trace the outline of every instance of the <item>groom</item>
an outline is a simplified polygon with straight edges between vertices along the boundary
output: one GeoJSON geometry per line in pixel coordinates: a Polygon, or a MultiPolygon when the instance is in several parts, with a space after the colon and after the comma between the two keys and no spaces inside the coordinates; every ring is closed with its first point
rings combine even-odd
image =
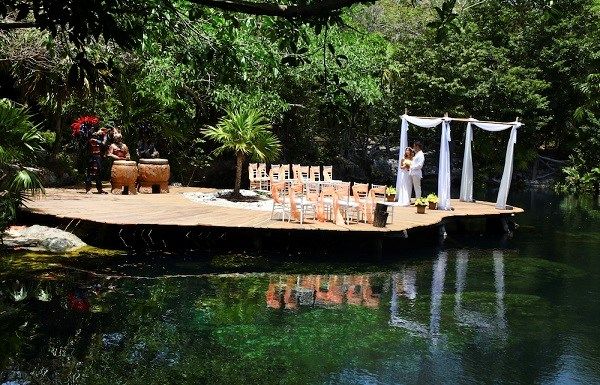
{"type": "Polygon", "coordinates": [[[413,149],[415,154],[410,167],[409,174],[412,178],[413,185],[414,187],[415,195],[416,199],[421,198],[422,191],[421,193],[422,166],[423,168],[425,158],[422,150],[422,146],[421,142],[417,141],[413,145],[413,149]]]}

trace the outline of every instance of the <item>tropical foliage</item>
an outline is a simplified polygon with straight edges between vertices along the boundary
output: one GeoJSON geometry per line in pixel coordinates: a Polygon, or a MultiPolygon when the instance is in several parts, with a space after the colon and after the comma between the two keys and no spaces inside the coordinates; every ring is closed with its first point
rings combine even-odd
{"type": "Polygon", "coordinates": [[[26,167],[42,151],[43,137],[38,130],[31,122],[25,108],[16,106],[11,102],[5,99],[0,99],[0,157],[0,234],[15,217],[18,206],[27,200],[30,195],[44,191],[43,187],[35,172],[26,167]]]}
{"type": "MultiPolygon", "coordinates": [[[[342,178],[392,184],[394,180],[390,159],[395,158],[400,116],[405,109],[416,115],[454,115],[510,121],[518,117],[526,124],[519,131],[515,162],[516,176],[525,180],[538,154],[557,159],[571,159],[570,165],[582,177],[599,165],[600,130],[598,88],[600,8],[595,0],[522,1],[464,0],[380,0],[371,5],[353,1],[336,3],[347,8],[327,9],[318,17],[273,17],[263,3],[251,3],[249,9],[239,9],[241,2],[228,2],[242,13],[231,13],[220,1],[126,2],[106,1],[78,10],[75,0],[50,4],[35,16],[25,7],[19,18],[15,12],[0,13],[7,21],[35,23],[38,29],[6,28],[0,34],[0,79],[3,95],[33,108],[44,128],[57,133],[52,157],[64,156],[63,147],[71,140],[67,127],[74,117],[92,113],[101,116],[104,123],[123,127],[126,142],[136,143],[140,121],[153,126],[161,154],[171,160],[175,181],[221,185],[231,164],[222,158],[210,159],[210,143],[205,143],[201,128],[219,122],[225,110],[259,110],[270,122],[282,145],[281,158],[273,160],[288,163],[332,163],[342,178]],[[52,19],[58,3],[67,8],[66,16],[79,11],[77,18],[52,19]],[[117,23],[115,28],[104,28],[103,23],[117,23]],[[199,159],[192,167],[190,158],[199,159]]],[[[487,186],[500,175],[507,138],[502,134],[476,135],[473,154],[478,186],[487,186]]],[[[411,130],[410,136],[422,139],[427,151],[434,151],[440,141],[435,130],[411,130]]],[[[454,162],[461,160],[463,126],[453,126],[454,162]]],[[[328,1],[311,1],[299,4],[305,10],[328,1]]],[[[558,182],[567,182],[561,172],[558,182]]]]}
{"type": "Polygon", "coordinates": [[[229,151],[233,152],[236,158],[236,174],[233,194],[237,197],[240,193],[242,170],[247,157],[251,157],[262,162],[266,162],[275,159],[279,156],[281,146],[279,140],[271,131],[271,127],[267,120],[257,110],[227,111],[227,116],[220,120],[218,124],[214,126],[208,126],[203,132],[206,137],[220,144],[220,146],[213,152],[218,155],[229,151]]]}

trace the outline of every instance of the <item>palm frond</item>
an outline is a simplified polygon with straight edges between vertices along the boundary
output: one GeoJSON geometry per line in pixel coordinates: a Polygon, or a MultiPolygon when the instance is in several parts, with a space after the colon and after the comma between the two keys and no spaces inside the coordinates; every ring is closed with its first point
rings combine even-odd
{"type": "Polygon", "coordinates": [[[27,193],[34,195],[40,193],[44,193],[44,189],[41,181],[37,175],[33,172],[26,169],[22,169],[15,173],[9,187],[8,191],[15,194],[20,192],[27,193]]]}
{"type": "Polygon", "coordinates": [[[227,151],[231,151],[235,153],[242,153],[246,155],[266,161],[274,159],[279,155],[280,149],[280,143],[276,136],[271,132],[271,126],[264,116],[259,112],[255,110],[250,110],[246,111],[227,111],[227,115],[214,126],[208,126],[203,130],[203,134],[209,139],[221,144],[214,152],[217,155],[227,151]]]}

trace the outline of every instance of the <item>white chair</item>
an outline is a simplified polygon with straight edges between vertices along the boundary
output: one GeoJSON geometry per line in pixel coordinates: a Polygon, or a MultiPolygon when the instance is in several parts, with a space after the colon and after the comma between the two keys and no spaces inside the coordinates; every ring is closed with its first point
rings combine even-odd
{"type": "Polygon", "coordinates": [[[338,205],[343,217],[346,224],[353,222],[358,223],[360,214],[360,209],[359,204],[354,201],[354,199],[351,199],[350,186],[350,182],[342,182],[335,185],[336,192],[338,205]]]}
{"type": "Polygon", "coordinates": [[[362,219],[365,223],[368,222],[371,217],[370,213],[368,211],[368,192],[369,194],[368,184],[364,183],[355,183],[352,187],[352,195],[355,203],[362,219]]]}
{"type": "Polygon", "coordinates": [[[287,216],[288,221],[292,220],[291,219],[291,212],[289,202],[286,201],[285,191],[286,187],[284,182],[276,182],[271,187],[271,192],[273,203],[271,215],[271,219],[275,219],[276,214],[281,214],[281,220],[285,221],[287,216]]]}
{"type": "Polygon", "coordinates": [[[290,217],[294,215],[294,211],[297,210],[299,213],[299,221],[302,225],[307,215],[311,214],[313,220],[316,219],[316,213],[317,211],[316,206],[316,202],[311,201],[304,197],[298,197],[294,191],[294,185],[289,189],[290,211],[293,213],[290,217]]]}

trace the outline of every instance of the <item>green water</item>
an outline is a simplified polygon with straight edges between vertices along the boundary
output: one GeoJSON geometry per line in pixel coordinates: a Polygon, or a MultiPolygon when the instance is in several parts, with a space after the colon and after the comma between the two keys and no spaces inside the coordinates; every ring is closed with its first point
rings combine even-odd
{"type": "Polygon", "coordinates": [[[16,254],[4,255],[0,260],[0,383],[23,384],[492,384],[600,384],[600,214],[588,205],[533,193],[515,199],[529,211],[517,220],[521,226],[512,239],[474,235],[462,237],[450,236],[441,249],[411,250],[409,257],[400,250],[382,262],[338,263],[319,258],[285,260],[252,254],[160,256],[147,259],[93,255],[67,258],[16,254]]]}

